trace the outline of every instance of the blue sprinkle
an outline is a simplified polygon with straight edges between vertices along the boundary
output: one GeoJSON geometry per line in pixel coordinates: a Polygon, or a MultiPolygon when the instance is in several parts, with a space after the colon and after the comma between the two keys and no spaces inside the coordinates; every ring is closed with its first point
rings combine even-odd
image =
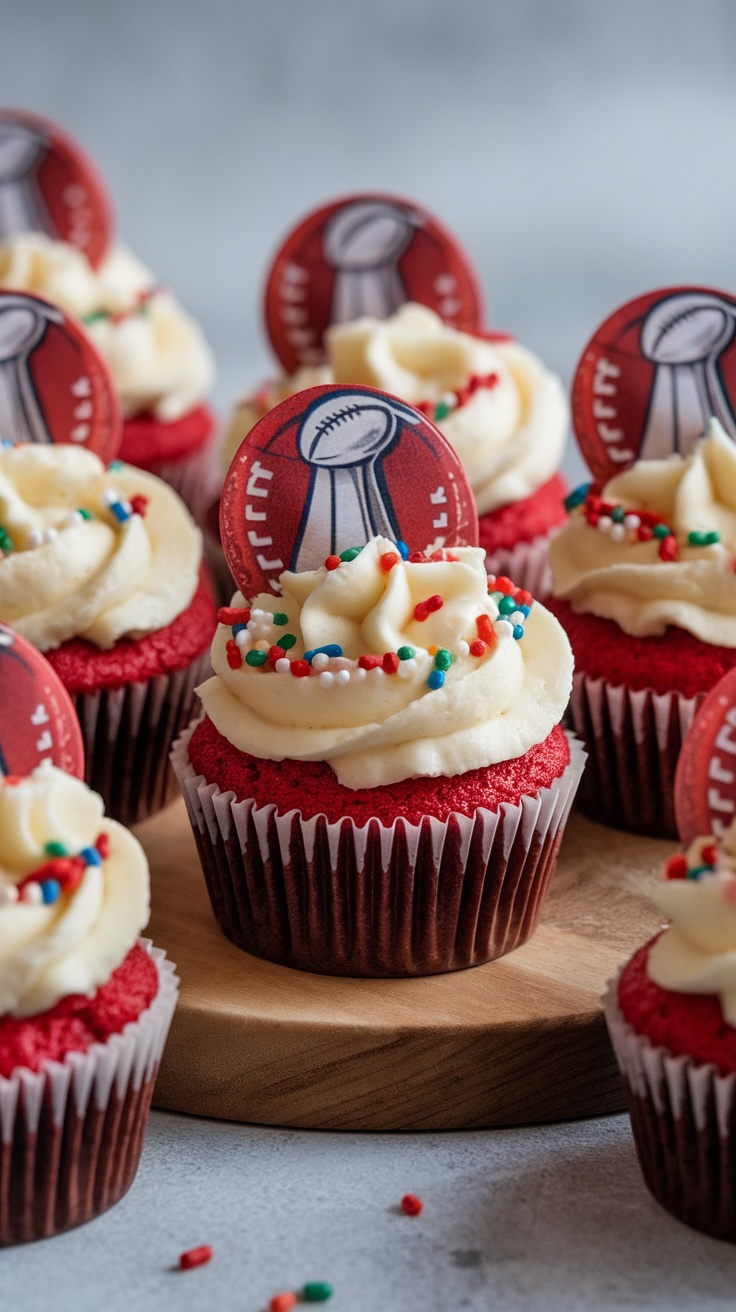
{"type": "Polygon", "coordinates": [[[427,683],[430,689],[437,690],[441,688],[445,681],[445,675],[444,671],[435,668],[430,674],[427,680],[427,683]]]}
{"type": "Polygon", "coordinates": [[[109,463],[108,470],[114,472],[118,472],[124,468],[124,465],[122,461],[116,459],[109,463]]]}
{"type": "Polygon", "coordinates": [[[524,635],[524,627],[518,624],[513,626],[513,636],[516,641],[520,640],[524,635]]]}
{"type": "Polygon", "coordinates": [[[524,615],[525,618],[528,618],[530,611],[530,607],[526,605],[518,605],[517,610],[524,615]]]}
{"type": "Polygon", "coordinates": [[[342,647],[338,644],[327,644],[311,650],[304,653],[303,659],[310,663],[316,654],[324,654],[330,657],[340,657],[343,653],[342,647]]]}
{"type": "Polygon", "coordinates": [[[571,511],[584,502],[592,485],[590,482],[577,487],[564,499],[563,503],[564,507],[567,511],[571,511]]]}
{"type": "Polygon", "coordinates": [[[0,447],[4,449],[10,449],[14,444],[7,439],[0,439],[0,447]]]}
{"type": "Polygon", "coordinates": [[[109,508],[121,524],[125,522],[131,517],[131,512],[120,502],[113,502],[109,508]]]}
{"type": "Polygon", "coordinates": [[[247,629],[247,624],[241,622],[233,625],[231,630],[233,638],[235,638],[239,632],[243,631],[247,629]]]}
{"type": "Polygon", "coordinates": [[[409,549],[406,543],[402,541],[397,541],[395,544],[400,555],[403,560],[407,560],[410,554],[409,549]]]}
{"type": "Polygon", "coordinates": [[[61,894],[61,887],[59,882],[55,879],[47,879],[40,882],[41,891],[44,904],[53,904],[58,900],[61,894]]]}
{"type": "Polygon", "coordinates": [[[87,866],[98,866],[102,864],[102,859],[96,848],[92,847],[87,847],[80,852],[80,855],[84,860],[87,866]]]}

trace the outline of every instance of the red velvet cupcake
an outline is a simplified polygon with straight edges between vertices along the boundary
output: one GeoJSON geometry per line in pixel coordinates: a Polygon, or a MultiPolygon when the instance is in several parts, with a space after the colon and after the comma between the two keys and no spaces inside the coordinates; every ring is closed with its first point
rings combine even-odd
{"type": "Polygon", "coordinates": [[[480,548],[462,548],[404,560],[388,540],[374,538],[366,547],[345,552],[338,566],[281,578],[283,597],[258,596],[251,606],[223,611],[213,650],[214,677],[200,690],[207,718],[177,743],[172,758],[184,791],[214,911],[222,930],[240,947],[283,964],[325,973],[382,976],[422,975],[462,968],[500,956],[527,939],[537,922],[582,764],[582,752],[557,726],[566,703],[571,672],[569,647],[553,618],[505,578],[488,583],[480,548]]]}
{"type": "Polygon", "coordinates": [[[551,549],[555,594],[548,604],[568,632],[576,661],[571,710],[572,725],[588,747],[589,760],[580,791],[580,804],[595,820],[654,836],[676,837],[673,795],[674,774],[683,738],[703,697],[736,661],[736,576],[733,569],[736,527],[732,488],[736,485],[736,449],[715,422],[690,456],[640,462],[607,484],[600,495],[584,487],[569,497],[570,523],[556,538],[551,549]]]}
{"type": "Polygon", "coordinates": [[[607,1021],[625,1087],[639,1159],[648,1189],[664,1207],[690,1226],[736,1243],[736,929],[736,826],[732,825],[721,844],[712,837],[696,839],[685,855],[671,858],[663,871],[665,880],[653,895],[656,905],[672,922],[664,932],[639,949],[610,987],[605,1001],[607,1021]]]}
{"type": "Polygon", "coordinates": [[[0,779],[0,939],[3,945],[0,991],[0,1245],[44,1238],[94,1218],[124,1196],[135,1175],[157,1070],[175,1005],[178,981],[164,953],[137,937],[148,917],[148,868],[142,849],[130,833],[104,817],[101,800],[79,781],[45,763],[27,777],[0,779]]]}
{"type": "Polygon", "coordinates": [[[192,715],[195,686],[209,671],[209,646],[215,626],[215,610],[207,580],[201,570],[201,535],[175,494],[154,476],[117,464],[106,471],[94,454],[71,446],[27,447],[0,450],[0,501],[4,502],[5,556],[0,563],[0,616],[46,654],[75,701],[84,739],[88,783],[103,795],[109,814],[130,825],[167,803],[177,786],[166,762],[170,745],[192,715]]]}

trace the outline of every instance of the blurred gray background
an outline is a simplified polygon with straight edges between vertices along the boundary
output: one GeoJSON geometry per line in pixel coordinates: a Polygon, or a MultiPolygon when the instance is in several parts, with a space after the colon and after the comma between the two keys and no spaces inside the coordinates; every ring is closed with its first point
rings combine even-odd
{"type": "Polygon", "coordinates": [[[219,363],[216,402],[221,409],[273,367],[261,327],[260,298],[265,266],[284,233],[302,213],[324,200],[356,189],[387,189],[424,203],[459,236],[481,273],[490,325],[512,331],[569,379],[581,348],[600,320],[620,302],[643,290],[684,281],[735,289],[733,150],[736,121],[736,4],[731,0],[621,0],[613,6],[594,0],[370,0],[132,0],[114,5],[98,0],[12,0],[6,6],[0,69],[3,102],[50,115],[79,139],[102,167],[115,201],[119,234],[202,321],[219,363]]]}

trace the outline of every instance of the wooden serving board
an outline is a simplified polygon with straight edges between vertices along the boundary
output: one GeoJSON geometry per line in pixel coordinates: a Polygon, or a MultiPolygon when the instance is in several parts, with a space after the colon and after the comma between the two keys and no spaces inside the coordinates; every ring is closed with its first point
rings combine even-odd
{"type": "Polygon", "coordinates": [[[153,912],[148,932],[180,968],[181,995],[153,1099],[157,1106],[211,1117],[301,1127],[376,1131],[462,1128],[529,1123],[599,1114],[623,1109],[623,1096],[599,1002],[606,982],[623,960],[656,929],[661,919],[642,893],[673,844],[619,833],[574,814],[569,824],[541,925],[529,943],[499,961],[470,970],[421,979],[367,980],[318,976],[276,966],[246,954],[224,939],[213,918],[182,800],[137,828],[152,868],[153,912]]]}

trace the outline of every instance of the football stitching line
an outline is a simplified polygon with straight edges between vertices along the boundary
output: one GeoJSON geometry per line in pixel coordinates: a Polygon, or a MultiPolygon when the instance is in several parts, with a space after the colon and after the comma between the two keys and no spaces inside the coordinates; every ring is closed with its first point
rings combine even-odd
{"type": "Polygon", "coordinates": [[[313,454],[315,447],[322,436],[328,433],[346,419],[352,418],[364,411],[376,409],[382,412],[385,416],[390,417],[392,412],[385,407],[378,405],[361,406],[356,404],[346,406],[343,410],[334,411],[319,424],[315,432],[313,440],[310,446],[310,456],[313,454]]]}

